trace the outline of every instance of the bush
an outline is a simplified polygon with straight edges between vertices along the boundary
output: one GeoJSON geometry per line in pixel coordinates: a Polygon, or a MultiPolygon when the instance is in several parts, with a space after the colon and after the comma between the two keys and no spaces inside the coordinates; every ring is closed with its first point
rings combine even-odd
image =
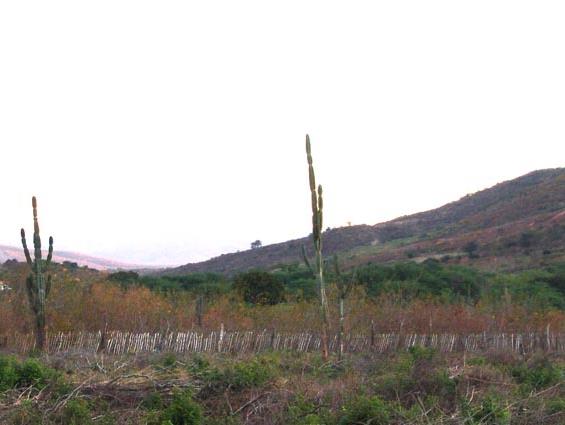
{"type": "Polygon", "coordinates": [[[369,423],[373,425],[385,425],[389,423],[390,419],[389,409],[386,403],[377,396],[369,397],[361,396],[351,400],[342,407],[343,413],[338,423],[340,425],[349,425],[369,423]]]}
{"type": "Polygon", "coordinates": [[[508,407],[502,405],[502,402],[495,396],[490,395],[484,398],[479,408],[471,409],[470,418],[473,424],[478,424],[505,425],[510,423],[511,416],[508,407]]]}
{"type": "Polygon", "coordinates": [[[233,287],[243,298],[247,303],[270,305],[278,304],[284,300],[284,286],[277,276],[267,272],[258,270],[255,270],[240,274],[235,278],[233,287]]]}
{"type": "Polygon", "coordinates": [[[90,409],[87,402],[84,400],[78,399],[74,399],[69,401],[66,405],[62,415],[61,422],[64,425],[86,425],[92,423],[90,409]]]}
{"type": "Polygon", "coordinates": [[[195,356],[188,368],[194,377],[202,381],[206,391],[214,393],[220,392],[228,388],[238,391],[247,388],[257,387],[265,384],[273,377],[273,370],[269,363],[269,359],[257,358],[247,361],[241,361],[229,364],[222,369],[211,365],[207,360],[199,356],[195,356]]]}
{"type": "Polygon", "coordinates": [[[11,388],[15,387],[18,380],[18,375],[16,369],[17,364],[15,359],[12,357],[4,356],[0,356],[0,391],[4,391],[11,388]]]}
{"type": "Polygon", "coordinates": [[[161,410],[164,406],[162,398],[160,393],[156,392],[150,392],[144,399],[142,403],[143,408],[147,410],[161,410]]]}
{"type": "Polygon", "coordinates": [[[180,425],[199,425],[202,421],[202,410],[198,403],[193,400],[190,391],[185,391],[183,392],[178,392],[174,395],[171,403],[164,411],[161,417],[161,422],[165,424],[180,425]]]}
{"type": "Polygon", "coordinates": [[[0,391],[12,388],[28,386],[34,385],[38,389],[45,387],[50,379],[54,378],[56,375],[55,371],[45,366],[35,359],[26,359],[23,363],[11,356],[0,356],[0,391]]]}
{"type": "Polygon", "coordinates": [[[18,378],[17,386],[28,386],[33,385],[40,388],[45,386],[50,378],[54,377],[55,374],[53,370],[43,365],[37,359],[27,359],[17,367],[18,378]]]}
{"type": "Polygon", "coordinates": [[[545,388],[560,382],[563,378],[563,371],[558,367],[553,364],[546,358],[538,358],[531,362],[530,364],[522,363],[512,368],[511,372],[517,383],[524,385],[528,391],[532,389],[537,390],[545,388]]]}
{"type": "Polygon", "coordinates": [[[42,415],[38,408],[33,404],[31,400],[23,400],[21,404],[10,416],[10,424],[15,425],[43,425],[42,415]]]}
{"type": "Polygon", "coordinates": [[[251,362],[242,362],[235,365],[232,370],[227,373],[228,380],[232,388],[237,389],[261,386],[269,380],[271,373],[268,367],[256,360],[252,360],[251,362]]]}

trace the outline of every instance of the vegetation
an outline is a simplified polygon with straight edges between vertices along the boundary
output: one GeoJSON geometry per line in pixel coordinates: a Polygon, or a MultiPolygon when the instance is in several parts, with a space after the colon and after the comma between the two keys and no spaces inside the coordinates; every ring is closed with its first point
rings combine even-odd
{"type": "MultiPolygon", "coordinates": [[[[227,330],[276,329],[283,332],[317,331],[321,324],[315,279],[307,268],[299,265],[285,266],[273,271],[255,271],[230,278],[221,275],[199,273],[176,277],[139,276],[135,279],[116,280],[115,275],[83,269],[68,269],[53,262],[51,272],[58,284],[53,287],[51,296],[54,301],[47,304],[45,312],[50,332],[78,330],[171,331],[198,328],[218,330],[223,322],[227,330]],[[260,276],[265,285],[254,285],[253,280],[244,285],[234,283],[243,276],[260,276]]],[[[342,322],[344,333],[353,330],[369,334],[372,327],[377,332],[515,332],[546,331],[548,324],[553,332],[565,331],[565,264],[553,264],[543,268],[513,273],[482,271],[472,267],[447,263],[437,260],[428,260],[420,263],[409,261],[384,265],[370,264],[358,267],[355,271],[341,271],[337,274],[332,262],[325,264],[331,330],[337,332],[340,328],[340,301],[344,288],[349,287],[342,322]]],[[[27,313],[26,287],[22,285],[28,272],[26,263],[10,263],[0,267],[0,279],[14,289],[0,293],[0,347],[2,343],[1,335],[30,332],[35,326],[33,312],[27,313]]]]}
{"type": "Polygon", "coordinates": [[[9,383],[0,395],[0,423],[19,424],[192,424],[241,424],[245,423],[350,425],[362,423],[381,424],[415,424],[446,423],[469,424],[562,424],[565,418],[564,358],[541,356],[529,358],[501,353],[488,353],[484,355],[445,356],[430,350],[415,348],[409,351],[388,355],[353,355],[340,363],[332,356],[325,362],[320,354],[269,353],[254,357],[206,356],[164,357],[160,355],[114,358],[71,356],[22,361],[12,357],[0,357],[0,382],[9,383]]]}

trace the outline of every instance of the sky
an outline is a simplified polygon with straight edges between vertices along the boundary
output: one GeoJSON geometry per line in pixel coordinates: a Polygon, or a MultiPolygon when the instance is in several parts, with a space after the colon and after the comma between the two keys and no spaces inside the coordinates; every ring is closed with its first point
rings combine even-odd
{"type": "Polygon", "coordinates": [[[19,227],[32,228],[31,195],[38,196],[41,232],[55,237],[55,248],[148,265],[179,265],[246,248],[257,238],[267,245],[306,235],[311,231],[308,179],[304,146],[305,134],[310,134],[317,179],[324,187],[325,225],[373,224],[438,206],[537,169],[565,166],[565,3],[558,1],[283,1],[95,1],[0,1],[0,244],[19,246],[19,227]]]}

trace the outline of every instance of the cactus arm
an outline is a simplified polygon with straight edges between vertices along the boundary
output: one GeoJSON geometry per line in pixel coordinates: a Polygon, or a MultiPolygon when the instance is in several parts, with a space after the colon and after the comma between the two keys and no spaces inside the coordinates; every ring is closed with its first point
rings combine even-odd
{"type": "Polygon", "coordinates": [[[33,239],[34,243],[34,252],[35,260],[41,260],[42,256],[41,247],[41,240],[39,231],[39,227],[37,213],[37,202],[35,197],[33,197],[32,200],[33,213],[34,227],[34,235],[33,239]]]}
{"type": "Polygon", "coordinates": [[[22,244],[24,251],[25,256],[27,264],[31,266],[32,266],[33,263],[31,258],[29,250],[27,246],[27,243],[25,235],[25,231],[22,227],[21,232],[21,236],[22,244]]]}
{"type": "Polygon", "coordinates": [[[49,247],[48,254],[46,262],[47,267],[48,266],[51,264],[53,253],[53,237],[50,237],[49,240],[49,247]]]}
{"type": "Polygon", "coordinates": [[[302,245],[301,250],[302,254],[302,258],[306,266],[310,272],[314,275],[315,275],[315,273],[307,256],[306,251],[304,245],[302,245]]]}

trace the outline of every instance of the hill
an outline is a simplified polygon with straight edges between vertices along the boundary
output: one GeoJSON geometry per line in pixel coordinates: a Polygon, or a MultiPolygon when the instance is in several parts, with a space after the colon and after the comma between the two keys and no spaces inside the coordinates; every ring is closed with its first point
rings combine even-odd
{"type": "MultiPolygon", "coordinates": [[[[136,269],[143,268],[144,266],[129,264],[111,260],[95,257],[73,252],[55,250],[53,257],[53,261],[60,263],[66,262],[75,263],[80,266],[86,266],[93,269],[102,270],[127,269],[136,269]]],[[[15,259],[19,261],[25,261],[25,259],[22,248],[18,248],[0,245],[0,264],[6,262],[4,261],[15,259]]]]}
{"type": "MultiPolygon", "coordinates": [[[[513,269],[563,259],[565,254],[565,168],[536,171],[467,196],[436,209],[398,218],[387,222],[374,225],[359,225],[330,229],[324,232],[324,256],[338,253],[348,267],[373,261],[383,262],[410,258],[421,260],[432,257],[463,262],[473,261],[477,266],[513,269]]],[[[273,268],[279,265],[300,261],[301,246],[310,249],[311,241],[305,237],[246,251],[222,255],[206,261],[164,270],[160,274],[177,275],[193,272],[216,272],[230,274],[254,268],[273,268]]]]}

